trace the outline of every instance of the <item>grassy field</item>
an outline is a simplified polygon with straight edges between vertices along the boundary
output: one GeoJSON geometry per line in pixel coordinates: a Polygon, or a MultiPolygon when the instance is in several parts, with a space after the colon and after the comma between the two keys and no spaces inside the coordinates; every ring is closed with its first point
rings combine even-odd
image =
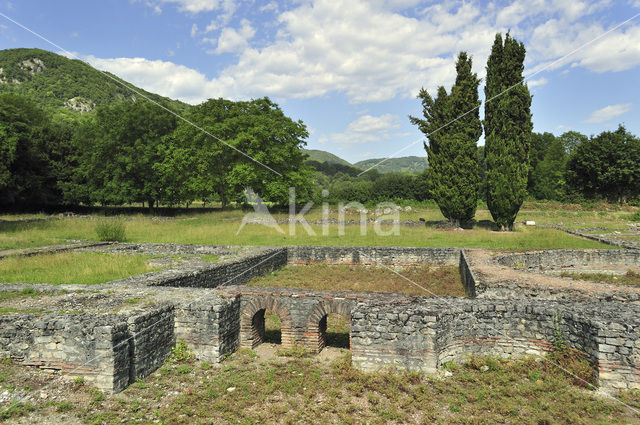
{"type": "MultiPolygon", "coordinates": [[[[319,225],[310,225],[315,234],[308,234],[302,225],[295,226],[295,234],[291,234],[288,224],[279,224],[281,232],[274,228],[259,224],[247,224],[239,231],[244,213],[241,209],[200,214],[196,212],[167,220],[155,220],[151,217],[139,215],[122,217],[125,222],[127,242],[257,245],[315,245],[364,246],[368,245],[391,246],[450,246],[516,250],[562,248],[607,248],[607,246],[567,234],[558,230],[518,226],[514,232],[496,232],[491,230],[487,221],[491,217],[486,209],[480,209],[475,217],[483,224],[467,230],[448,230],[430,226],[401,226],[398,235],[383,236],[376,234],[373,224],[368,224],[366,234],[361,234],[360,225],[346,225],[342,236],[338,225],[328,225],[328,235],[323,235],[323,228],[319,225]]],[[[28,223],[6,220],[0,222],[0,250],[42,246],[65,242],[69,240],[97,240],[96,227],[101,220],[94,218],[68,218],[28,223]]],[[[607,210],[582,210],[574,206],[564,206],[557,204],[525,204],[518,217],[518,221],[529,219],[541,224],[561,224],[571,227],[603,226],[612,229],[628,227],[633,210],[611,207],[607,210]]],[[[421,206],[400,214],[400,220],[417,220],[423,217],[428,223],[444,220],[438,208],[431,206],[421,206]]],[[[321,219],[321,210],[316,209],[304,216],[308,220],[321,219]]],[[[359,213],[351,212],[344,217],[349,220],[359,220],[359,213]]],[[[286,218],[286,214],[274,214],[275,219],[286,218]]],[[[338,218],[337,210],[333,209],[330,218],[338,218]]],[[[382,226],[383,231],[390,231],[389,226],[382,226]]]]}
{"type": "Polygon", "coordinates": [[[62,253],[37,255],[28,257],[18,256],[11,256],[0,259],[0,283],[38,283],[61,284],[98,284],[155,270],[160,268],[149,265],[146,261],[152,257],[143,255],[132,255],[97,253],[73,253],[68,252],[62,253]]]}
{"type": "Polygon", "coordinates": [[[264,276],[255,278],[248,282],[247,286],[282,287],[299,288],[315,290],[327,290],[338,291],[342,290],[361,291],[398,292],[413,295],[421,295],[452,296],[465,297],[465,291],[461,281],[458,267],[454,266],[422,265],[404,267],[395,271],[408,279],[403,278],[386,268],[351,265],[338,265],[313,264],[301,266],[288,266],[264,276]],[[410,283],[407,279],[417,283],[420,287],[410,283]]]}
{"type": "MultiPolygon", "coordinates": [[[[24,417],[22,422],[110,424],[132,423],[149,424],[253,424],[257,423],[424,424],[621,424],[638,423],[640,417],[620,404],[573,385],[566,375],[548,363],[529,358],[518,360],[500,360],[489,357],[480,358],[472,357],[462,365],[447,364],[448,378],[427,377],[417,373],[365,373],[352,368],[348,353],[333,359],[276,357],[263,360],[250,350],[242,349],[217,368],[206,362],[195,362],[182,355],[182,361],[170,361],[147,378],[132,385],[120,394],[105,396],[79,380],[58,382],[48,387],[56,376],[16,366],[9,362],[0,362],[0,385],[4,388],[21,388],[35,397],[29,401],[0,410],[0,419],[24,417]]],[[[616,395],[634,408],[640,408],[640,393],[625,392],[616,395]]]]}

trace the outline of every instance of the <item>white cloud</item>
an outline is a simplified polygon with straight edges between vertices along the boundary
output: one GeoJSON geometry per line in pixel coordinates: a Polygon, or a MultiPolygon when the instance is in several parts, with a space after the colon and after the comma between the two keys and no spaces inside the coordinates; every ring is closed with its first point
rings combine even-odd
{"type": "Polygon", "coordinates": [[[341,133],[335,133],[328,135],[324,135],[319,138],[321,143],[328,141],[341,144],[354,144],[378,142],[379,141],[389,139],[393,130],[399,127],[398,121],[399,116],[391,114],[384,114],[379,116],[363,115],[350,123],[345,131],[341,133]]]}
{"type": "Polygon", "coordinates": [[[198,31],[198,25],[194,23],[191,28],[190,35],[193,38],[197,35],[198,31]]]}
{"type": "Polygon", "coordinates": [[[574,66],[581,66],[595,72],[622,71],[630,69],[640,64],[640,26],[628,28],[626,31],[618,31],[607,36],[592,45],[588,46],[580,56],[580,59],[575,62],[574,66]]]}
{"type": "Polygon", "coordinates": [[[219,29],[219,24],[214,20],[212,20],[207,26],[205,29],[205,33],[210,33],[208,32],[214,31],[219,29]]]}
{"type": "Polygon", "coordinates": [[[531,80],[526,82],[528,87],[531,88],[535,87],[540,86],[546,85],[548,81],[546,78],[543,77],[535,80],[531,80]]]}
{"type": "Polygon", "coordinates": [[[632,103],[627,103],[625,104],[609,105],[601,109],[595,111],[587,118],[586,122],[591,123],[600,123],[608,121],[613,119],[627,112],[631,109],[632,103]]]}
{"type": "Polygon", "coordinates": [[[222,6],[223,1],[219,0],[147,0],[147,4],[155,9],[159,8],[161,4],[175,4],[180,11],[184,11],[192,13],[208,12],[220,9],[222,6]]]}
{"type": "MultiPolygon", "coordinates": [[[[173,4],[187,12],[214,11],[218,13],[200,33],[220,32],[203,40],[211,44],[210,54],[233,53],[238,58],[211,80],[195,70],[184,67],[172,71],[184,81],[165,90],[163,83],[144,88],[183,99],[203,99],[220,96],[236,99],[265,96],[280,98],[306,98],[342,93],[353,103],[384,101],[397,97],[413,97],[421,86],[433,92],[439,85],[451,86],[455,77],[454,60],[458,51],[465,50],[473,56],[475,72],[483,78],[486,60],[496,32],[509,29],[517,39],[524,40],[527,48],[527,71],[528,75],[607,31],[601,15],[591,15],[611,4],[611,0],[567,2],[563,0],[515,0],[502,9],[495,3],[445,1],[425,8],[414,16],[402,11],[419,5],[418,0],[310,0],[293,2],[290,9],[278,13],[275,36],[251,45],[257,31],[247,20],[232,28],[226,23],[241,0],[144,0],[153,4],[173,4]],[[202,84],[197,95],[191,91],[190,78],[194,78],[202,84]],[[177,87],[185,87],[183,94],[177,87]]],[[[640,63],[640,27],[629,24],[572,55],[562,64],[555,64],[554,68],[569,65],[583,67],[595,72],[616,71],[632,68],[640,63]]],[[[157,62],[147,60],[144,65],[138,61],[135,77],[142,79],[142,68],[156,76],[157,62]]],[[[547,82],[543,73],[528,83],[532,88],[547,82]]],[[[119,58],[118,70],[132,72],[119,58]]],[[[281,10],[284,3],[276,3],[281,10]]]]}
{"type": "Polygon", "coordinates": [[[262,12],[268,11],[272,11],[276,13],[279,11],[279,7],[277,2],[273,1],[272,1],[258,9],[262,12]]]}
{"type": "MultiPolygon", "coordinates": [[[[233,28],[224,28],[217,40],[217,47],[213,52],[217,54],[226,53],[239,53],[248,48],[250,39],[255,35],[255,30],[246,19],[243,19],[241,23],[241,28],[237,30],[233,28]]],[[[211,39],[205,39],[205,41],[211,41],[211,39]]]]}
{"type": "MultiPolygon", "coordinates": [[[[429,20],[420,20],[387,10],[388,6],[375,8],[368,2],[361,0],[318,0],[312,4],[308,2],[279,15],[280,28],[272,44],[260,49],[247,47],[242,51],[237,62],[222,71],[217,79],[225,89],[225,96],[233,98],[266,95],[278,97],[305,98],[324,95],[333,91],[344,92],[353,103],[388,100],[398,95],[412,97],[422,85],[432,90],[441,84],[451,83],[455,77],[453,49],[460,45],[481,45],[485,51],[494,35],[491,25],[482,17],[476,18],[475,31],[445,32],[429,20]]],[[[479,13],[469,5],[450,13],[457,16],[462,13],[469,22],[479,13]]],[[[442,10],[432,19],[441,21],[449,12],[442,10]]],[[[476,58],[476,68],[482,69],[482,57],[476,58]]]]}
{"type": "Polygon", "coordinates": [[[205,77],[202,73],[184,66],[165,61],[157,60],[152,61],[144,58],[123,58],[103,59],[90,56],[84,59],[98,69],[108,71],[139,87],[154,93],[195,104],[203,101],[211,97],[218,97],[220,94],[213,83],[205,77]]]}

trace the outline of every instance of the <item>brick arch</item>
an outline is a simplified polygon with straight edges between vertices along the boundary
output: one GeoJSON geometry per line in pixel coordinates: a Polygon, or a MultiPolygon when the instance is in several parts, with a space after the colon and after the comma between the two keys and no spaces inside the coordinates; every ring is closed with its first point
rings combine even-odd
{"type": "Polygon", "coordinates": [[[281,343],[283,347],[291,347],[294,343],[294,338],[291,314],[287,308],[283,305],[274,297],[259,297],[251,300],[242,308],[240,316],[240,345],[243,347],[254,348],[263,342],[264,338],[264,314],[265,310],[271,310],[278,316],[281,322],[281,343]]]}
{"type": "Polygon", "coordinates": [[[325,347],[326,341],[326,321],[327,315],[333,313],[342,315],[349,323],[351,319],[352,304],[341,300],[329,299],[318,302],[309,315],[307,321],[305,335],[305,344],[308,349],[319,352],[325,347]]]}

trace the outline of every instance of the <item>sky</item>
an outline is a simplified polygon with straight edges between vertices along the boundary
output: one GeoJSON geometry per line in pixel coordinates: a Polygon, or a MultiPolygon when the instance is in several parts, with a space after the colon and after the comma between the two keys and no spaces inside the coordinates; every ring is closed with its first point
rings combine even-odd
{"type": "Polygon", "coordinates": [[[517,0],[513,1],[315,0],[269,1],[243,0],[11,0],[0,0],[0,12],[58,46],[52,45],[0,15],[0,48],[35,47],[61,53],[61,48],[102,70],[107,70],[144,89],[193,104],[220,97],[241,101],[267,96],[278,103],[289,117],[304,122],[310,134],[306,147],[330,151],[353,163],[368,158],[415,155],[425,156],[422,133],[409,122],[408,115],[422,116],[421,103],[416,97],[421,86],[433,93],[441,85],[449,90],[455,79],[455,58],[461,50],[473,56],[473,70],[483,79],[486,63],[496,32],[509,32],[526,46],[525,77],[533,96],[532,108],[534,131],[560,134],[571,129],[589,135],[615,129],[621,123],[636,135],[640,135],[640,14],[640,0],[599,1],[561,0],[517,0]]]}

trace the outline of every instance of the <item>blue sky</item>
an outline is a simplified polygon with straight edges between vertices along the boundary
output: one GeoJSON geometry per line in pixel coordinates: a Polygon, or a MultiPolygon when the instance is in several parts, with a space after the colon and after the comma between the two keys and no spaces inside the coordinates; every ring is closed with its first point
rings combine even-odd
{"type": "MultiPolygon", "coordinates": [[[[600,1],[533,0],[498,1],[334,0],[255,1],[247,0],[111,0],[99,1],[0,0],[0,12],[38,33],[100,69],[108,70],[147,90],[196,104],[212,97],[245,99],[268,96],[279,103],[287,115],[303,121],[310,129],[308,148],[328,150],[352,162],[368,158],[389,156],[406,147],[400,155],[424,155],[421,133],[409,123],[407,115],[421,115],[420,102],[414,97],[422,86],[433,92],[440,84],[449,88],[455,79],[454,60],[459,50],[466,50],[474,57],[474,70],[482,77],[495,32],[509,31],[527,47],[526,74],[534,97],[532,106],[534,131],[560,133],[573,129],[591,135],[623,124],[640,136],[640,15],[604,37],[605,32],[640,12],[640,0],[600,1]],[[554,62],[578,48],[580,49],[562,61],[554,62]]],[[[37,47],[54,51],[59,50],[0,16],[0,48],[37,47]]]]}

